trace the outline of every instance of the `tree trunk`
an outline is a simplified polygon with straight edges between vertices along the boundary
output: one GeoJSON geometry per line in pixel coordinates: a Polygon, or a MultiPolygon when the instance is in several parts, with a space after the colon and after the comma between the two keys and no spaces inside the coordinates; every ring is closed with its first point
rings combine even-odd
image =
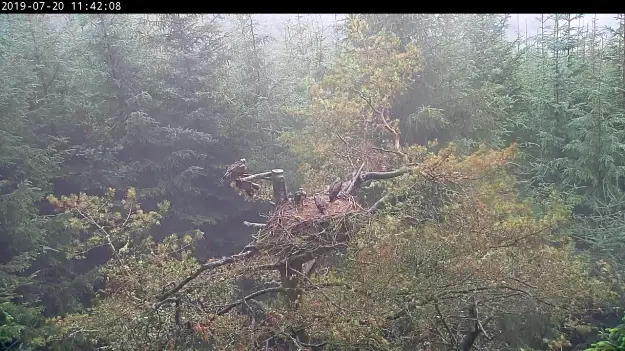
{"type": "Polygon", "coordinates": [[[274,203],[278,206],[284,202],[287,198],[287,192],[286,183],[283,175],[284,171],[281,169],[274,169],[271,171],[272,177],[273,191],[274,203]]]}

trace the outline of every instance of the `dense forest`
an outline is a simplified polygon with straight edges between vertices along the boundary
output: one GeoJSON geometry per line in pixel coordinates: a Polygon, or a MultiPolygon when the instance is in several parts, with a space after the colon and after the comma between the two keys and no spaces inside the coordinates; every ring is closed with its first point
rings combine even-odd
{"type": "Polygon", "coordinates": [[[511,19],[505,14],[400,14],[350,15],[328,27],[311,15],[296,16],[275,36],[261,30],[255,15],[164,14],[160,15],[0,15],[0,234],[0,350],[566,350],[625,351],[625,14],[615,15],[617,27],[581,22],[578,14],[539,14],[540,30],[511,40],[505,33],[511,19]]]}

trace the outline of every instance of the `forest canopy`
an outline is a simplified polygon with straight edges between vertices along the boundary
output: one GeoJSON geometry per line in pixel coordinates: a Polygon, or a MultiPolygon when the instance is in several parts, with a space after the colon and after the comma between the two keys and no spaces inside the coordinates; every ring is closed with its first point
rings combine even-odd
{"type": "Polygon", "coordinates": [[[614,15],[616,26],[603,27],[579,14],[538,15],[540,30],[510,39],[506,32],[512,17],[504,14],[350,14],[327,25],[316,15],[295,15],[274,34],[258,23],[258,15],[161,14],[157,15],[37,15],[0,15],[0,223],[0,350],[594,350],[625,350],[623,325],[625,242],[624,134],[625,98],[625,14],[614,15]]]}

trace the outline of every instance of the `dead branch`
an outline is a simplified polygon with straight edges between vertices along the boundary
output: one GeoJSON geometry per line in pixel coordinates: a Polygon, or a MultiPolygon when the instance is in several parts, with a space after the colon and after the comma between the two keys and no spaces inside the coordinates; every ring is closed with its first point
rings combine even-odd
{"type": "Polygon", "coordinates": [[[292,255],[286,258],[282,259],[277,262],[268,264],[258,265],[250,268],[254,270],[272,270],[279,269],[289,262],[294,261],[309,262],[316,259],[326,253],[331,252],[347,245],[346,243],[342,242],[338,242],[332,245],[320,246],[305,252],[292,255]]]}
{"type": "Polygon", "coordinates": [[[267,171],[267,172],[258,173],[256,174],[248,175],[239,179],[243,182],[253,181],[251,180],[259,179],[270,180],[271,178],[272,173],[271,171],[267,171]]]}
{"type": "Polygon", "coordinates": [[[162,306],[169,303],[176,303],[178,300],[178,298],[171,297],[166,299],[165,299],[155,304],[154,305],[153,307],[155,310],[160,308],[162,306]]]}
{"type": "Polygon", "coordinates": [[[224,307],[216,313],[216,317],[227,313],[236,307],[243,304],[247,301],[266,294],[274,292],[285,292],[292,289],[278,287],[272,287],[257,291],[246,296],[242,299],[229,304],[224,307]]]}
{"type": "MultiPolygon", "coordinates": [[[[335,132],[335,133],[339,138],[345,145],[348,148],[357,153],[360,153],[360,151],[355,148],[348,143],[340,134],[335,132]]],[[[350,156],[347,153],[346,157],[348,161],[353,168],[354,164],[350,156]]]]}
{"type": "Polygon", "coordinates": [[[374,203],[367,211],[368,213],[372,214],[376,212],[377,210],[381,209],[383,205],[385,205],[388,199],[389,199],[389,195],[387,194],[374,203]]]}
{"type": "Polygon", "coordinates": [[[245,181],[240,179],[236,179],[235,182],[235,186],[240,189],[244,191],[245,191],[248,196],[253,197],[254,190],[255,191],[260,190],[260,185],[256,183],[254,183],[250,181],[245,181]]]}
{"type": "Polygon", "coordinates": [[[314,272],[318,265],[319,261],[318,259],[313,259],[308,266],[304,268],[306,270],[302,273],[307,277],[311,277],[309,276],[314,272]]]}
{"type": "Polygon", "coordinates": [[[245,221],[244,220],[243,224],[248,227],[257,228],[263,228],[267,226],[267,224],[261,223],[256,223],[245,221]]]}
{"type": "MultiPolygon", "coordinates": [[[[346,189],[341,191],[344,194],[348,194],[353,195],[357,189],[358,189],[364,184],[370,181],[375,180],[382,180],[391,179],[402,175],[410,172],[415,168],[409,167],[405,167],[392,171],[382,171],[378,172],[374,171],[370,172],[362,172],[363,164],[358,171],[355,173],[353,178],[346,189]]],[[[383,197],[383,198],[379,200],[367,211],[371,213],[378,209],[383,205],[387,198],[383,197]]]]}
{"type": "Polygon", "coordinates": [[[463,339],[460,348],[463,351],[470,351],[477,339],[481,334],[487,335],[484,330],[483,325],[488,324],[493,317],[488,317],[483,323],[479,321],[475,303],[469,307],[468,312],[468,317],[474,321],[473,326],[473,330],[467,333],[463,339]]]}
{"type": "Polygon", "coordinates": [[[250,294],[246,296],[242,299],[229,304],[224,307],[215,314],[215,316],[219,316],[229,312],[234,308],[247,302],[247,301],[266,294],[274,292],[286,293],[287,292],[296,291],[300,292],[306,290],[327,288],[328,287],[333,287],[342,286],[345,284],[333,283],[327,283],[325,284],[315,285],[296,288],[272,287],[263,289],[250,294]]]}
{"type": "Polygon", "coordinates": [[[196,278],[202,273],[206,271],[214,269],[224,265],[233,263],[239,260],[253,256],[257,251],[249,249],[238,254],[226,257],[216,260],[207,262],[201,265],[199,269],[184,279],[174,287],[162,294],[156,298],[157,302],[154,307],[156,307],[162,302],[170,297],[175,294],[183,288],[189,283],[196,278]]]}
{"type": "Polygon", "coordinates": [[[381,172],[374,172],[376,171],[369,172],[365,172],[361,174],[361,184],[373,180],[382,180],[394,178],[410,172],[415,168],[409,167],[404,167],[393,171],[381,172]]]}
{"type": "MultiPolygon", "coordinates": [[[[357,172],[353,173],[352,179],[343,183],[343,190],[341,190],[340,194],[347,195],[353,195],[361,186],[367,182],[374,180],[382,180],[394,178],[410,172],[415,168],[411,167],[405,167],[392,171],[381,171],[361,172],[365,165],[363,162],[357,172]]],[[[373,212],[378,207],[382,205],[384,201],[378,203],[376,208],[370,208],[368,212],[373,212]]]]}
{"type": "Polygon", "coordinates": [[[439,319],[445,328],[451,339],[454,345],[458,344],[457,343],[457,340],[455,335],[452,331],[449,325],[444,317],[441,312],[439,306],[438,301],[434,301],[434,306],[437,313],[437,315],[439,319]]]}
{"type": "Polygon", "coordinates": [[[388,150],[383,148],[375,147],[370,147],[369,149],[386,153],[390,153],[394,154],[403,158],[405,157],[405,154],[402,153],[395,150],[388,150]]]}
{"type": "Polygon", "coordinates": [[[363,162],[357,172],[355,172],[353,177],[348,187],[347,188],[344,192],[346,194],[351,194],[353,190],[359,186],[360,184],[359,179],[361,179],[360,176],[361,172],[364,167],[365,163],[363,162]]]}
{"type": "Polygon", "coordinates": [[[394,146],[398,154],[407,160],[408,156],[402,151],[400,143],[401,135],[401,131],[396,127],[392,127],[384,114],[385,110],[383,109],[381,110],[374,107],[372,100],[370,96],[366,96],[360,91],[355,89],[351,89],[355,92],[365,101],[371,110],[379,116],[384,128],[393,136],[394,146]]]}
{"type": "Polygon", "coordinates": [[[177,326],[181,326],[181,313],[182,315],[181,307],[181,303],[180,298],[176,298],[175,303],[175,313],[174,320],[175,318],[175,323],[177,326]]]}
{"type": "MultiPolygon", "coordinates": [[[[433,299],[424,299],[426,300],[415,302],[410,302],[406,304],[406,307],[394,312],[391,312],[384,315],[384,319],[387,321],[392,321],[397,320],[408,314],[416,309],[420,307],[425,306],[433,302],[433,299]]],[[[375,324],[376,319],[372,320],[360,320],[357,322],[361,325],[368,325],[375,324]]]]}

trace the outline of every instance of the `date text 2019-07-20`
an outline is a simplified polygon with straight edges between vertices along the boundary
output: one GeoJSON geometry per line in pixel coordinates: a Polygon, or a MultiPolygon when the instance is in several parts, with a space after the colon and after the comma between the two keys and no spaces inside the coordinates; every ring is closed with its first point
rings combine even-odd
{"type": "Polygon", "coordinates": [[[5,13],[78,13],[101,12],[121,12],[123,8],[121,1],[67,1],[60,0],[46,1],[34,1],[0,1],[0,12],[5,13]]]}

